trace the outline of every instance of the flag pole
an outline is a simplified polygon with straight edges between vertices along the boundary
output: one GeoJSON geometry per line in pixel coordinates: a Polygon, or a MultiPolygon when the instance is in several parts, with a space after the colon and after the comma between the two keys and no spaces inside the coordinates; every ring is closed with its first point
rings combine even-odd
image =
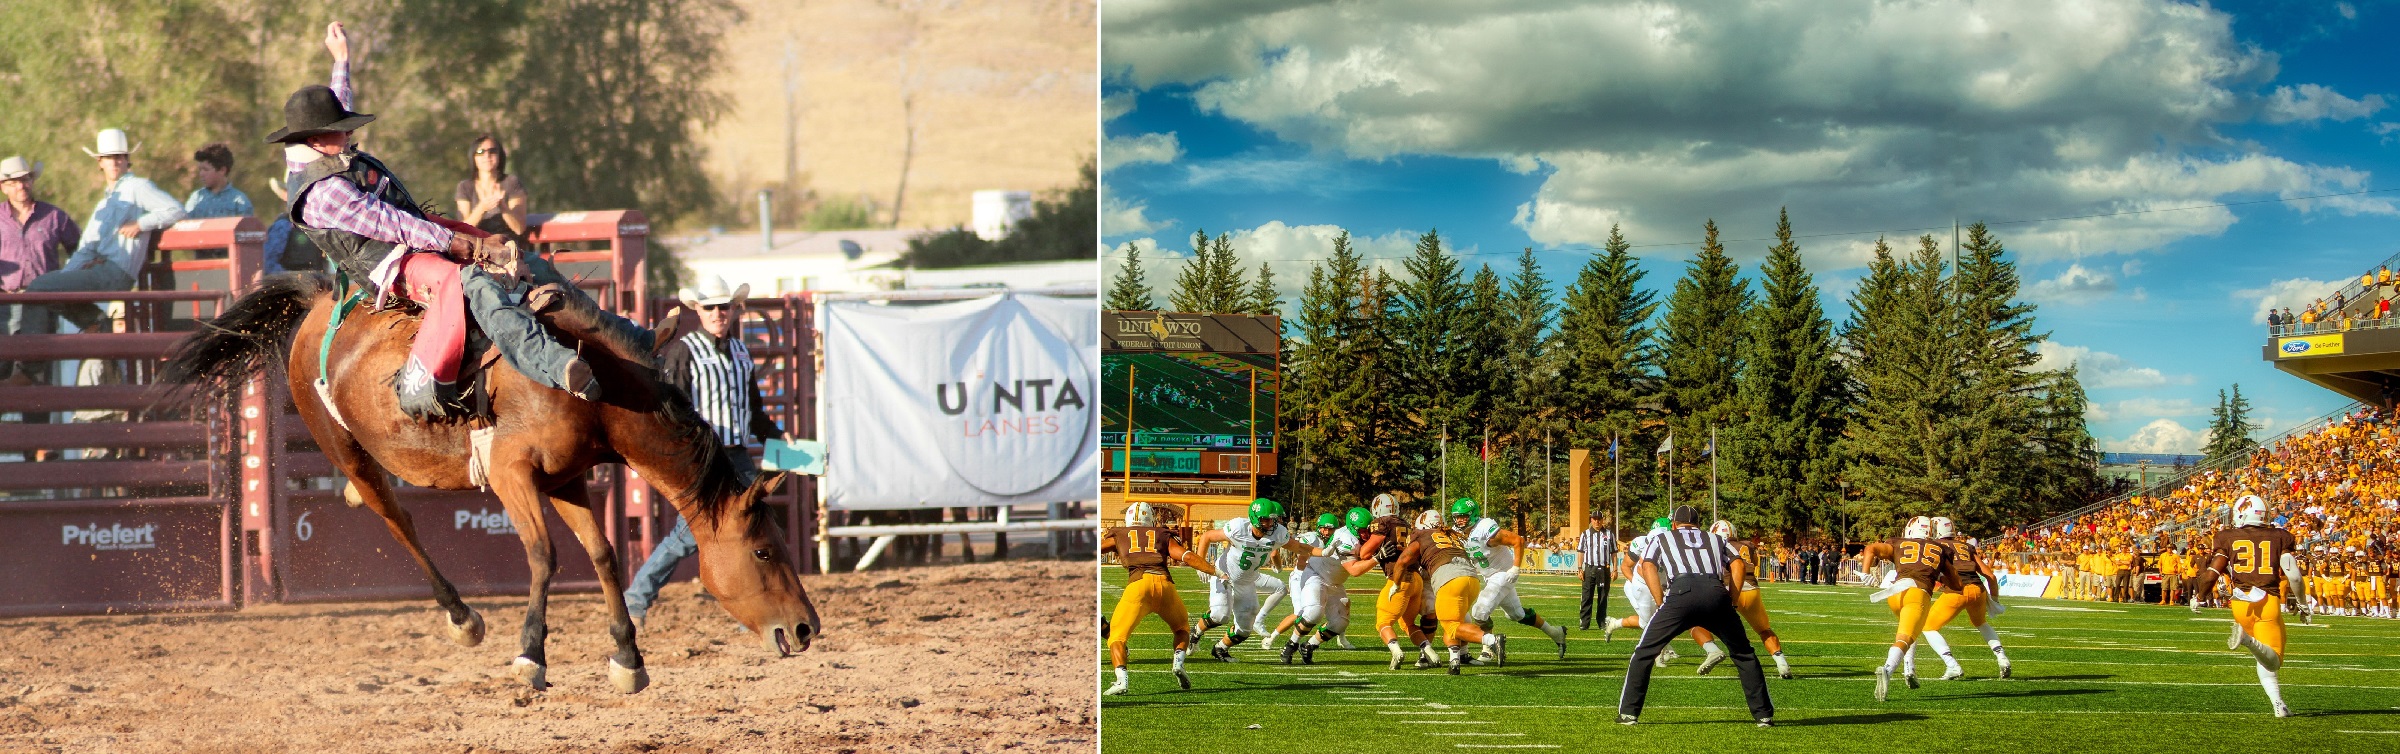
{"type": "Polygon", "coordinates": [[[1612,502],[1611,523],[1612,535],[1617,535],[1622,531],[1621,507],[1621,485],[1622,477],[1621,450],[1618,434],[1612,431],[1611,440],[1611,450],[1613,478],[1612,485],[1612,502]]]}
{"type": "Polygon", "coordinates": [[[1710,428],[1710,438],[1708,448],[1708,453],[1710,460],[1710,494],[1712,506],[1711,515],[1712,522],[1716,520],[1721,520],[1718,514],[1719,502],[1717,484],[1717,460],[1721,450],[1716,445],[1716,427],[1712,424],[1710,428]]]}
{"type": "Polygon", "coordinates": [[[1439,475],[1439,485],[1434,506],[1439,509],[1447,496],[1447,453],[1446,449],[1447,429],[1445,423],[1441,431],[1439,461],[1440,468],[1439,475]]]}
{"type": "Polygon", "coordinates": [[[1489,445],[1489,428],[1487,424],[1483,434],[1479,465],[1481,481],[1478,502],[1486,505],[1490,504],[1489,481],[1489,464],[1491,456],[1489,445]]]}
{"type": "Polygon", "coordinates": [[[1550,432],[1545,430],[1545,528],[1554,535],[1559,531],[1555,526],[1553,501],[1554,463],[1552,456],[1550,432]]]}
{"type": "Polygon", "coordinates": [[[1125,455],[1123,461],[1123,498],[1120,502],[1129,506],[1131,502],[1132,457],[1135,426],[1134,422],[1135,396],[1135,376],[1138,371],[1138,365],[1128,364],[1128,402],[1126,414],[1125,455]]]}
{"type": "Polygon", "coordinates": [[[1255,501],[1258,497],[1258,477],[1259,457],[1256,441],[1256,381],[1257,371],[1254,364],[1248,369],[1249,377],[1249,406],[1248,477],[1250,497],[1255,501]]]}

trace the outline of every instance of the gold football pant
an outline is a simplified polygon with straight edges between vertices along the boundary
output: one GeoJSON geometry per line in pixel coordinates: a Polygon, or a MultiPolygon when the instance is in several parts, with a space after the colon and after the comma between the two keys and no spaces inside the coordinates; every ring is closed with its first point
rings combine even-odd
{"type": "Polygon", "coordinates": [[[1937,598],[1925,618],[1923,629],[1938,631],[1963,610],[1968,615],[1972,625],[1979,626],[1987,623],[1985,592],[1980,583],[1968,583],[1961,592],[1946,593],[1937,598]]]}
{"type": "Polygon", "coordinates": [[[2279,656],[2283,654],[2285,638],[2281,614],[2282,599],[2278,596],[2270,594],[2255,602],[2234,599],[2229,601],[2234,621],[2248,634],[2276,652],[2279,656]]]}
{"type": "Polygon", "coordinates": [[[1173,629],[1176,649],[1187,649],[1190,641],[1188,614],[1172,583],[1166,576],[1153,573],[1140,573],[1133,576],[1112,612],[1108,648],[1115,667],[1123,667],[1126,663],[1128,641],[1135,626],[1143,617],[1154,614],[1159,616],[1173,629]]]}
{"type": "Polygon", "coordinates": [[[1481,627],[1467,620],[1470,610],[1481,590],[1481,583],[1476,577],[1463,576],[1452,578],[1443,584],[1436,596],[1434,605],[1436,618],[1442,627],[1444,643],[1451,646],[1480,642],[1484,633],[1481,627]]]}
{"type": "Polygon", "coordinates": [[[1905,648],[1913,644],[1923,631],[1930,601],[1928,592],[1920,587],[1911,587],[1902,593],[1887,599],[1887,604],[1898,619],[1898,624],[1893,646],[1905,648]]]}
{"type": "Polygon", "coordinates": [[[1380,591],[1377,600],[1375,625],[1380,633],[1386,627],[1398,625],[1397,635],[1410,635],[1414,633],[1413,624],[1422,610],[1424,583],[1422,579],[1414,576],[1400,581],[1388,582],[1384,589],[1380,591]]]}

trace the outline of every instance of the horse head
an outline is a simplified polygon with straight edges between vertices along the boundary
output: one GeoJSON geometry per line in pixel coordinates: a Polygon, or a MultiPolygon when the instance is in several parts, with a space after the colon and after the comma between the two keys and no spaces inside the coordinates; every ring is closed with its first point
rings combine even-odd
{"type": "Polygon", "coordinates": [[[820,628],[819,618],[797,574],[793,557],[784,545],[783,529],[761,499],[787,476],[782,472],[765,472],[744,487],[733,492],[711,522],[693,521],[691,529],[696,543],[700,580],[725,610],[760,637],[766,647],[782,656],[807,649],[820,628]]]}

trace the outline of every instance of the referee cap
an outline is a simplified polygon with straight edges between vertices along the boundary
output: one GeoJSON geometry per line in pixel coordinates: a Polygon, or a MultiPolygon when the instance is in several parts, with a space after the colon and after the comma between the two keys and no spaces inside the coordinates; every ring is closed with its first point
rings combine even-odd
{"type": "Polygon", "coordinates": [[[1675,507],[1671,514],[1674,523],[1680,524],[1699,525],[1701,518],[1700,512],[1694,507],[1687,505],[1675,507]]]}

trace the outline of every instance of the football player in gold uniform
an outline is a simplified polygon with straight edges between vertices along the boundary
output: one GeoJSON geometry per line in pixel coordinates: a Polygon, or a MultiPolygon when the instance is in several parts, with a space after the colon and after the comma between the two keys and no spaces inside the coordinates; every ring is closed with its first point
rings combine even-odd
{"type": "Polygon", "coordinates": [[[1936,599],[1925,621],[1923,635],[1926,644],[1936,651],[1946,666],[1942,681],[1964,677],[1964,673],[1939,630],[1962,611],[1966,613],[1971,624],[1980,632],[1997,659],[2000,679],[2011,677],[2012,667],[1996,631],[1988,622],[1987,609],[1992,602],[1992,590],[1997,588],[1998,581],[1981,560],[1974,544],[1956,534],[1954,523],[1948,517],[1934,517],[1933,535],[1955,551],[1961,590],[1943,595],[1936,599]]]}
{"type": "MultiPolygon", "coordinates": [[[[1932,520],[1920,515],[1910,520],[1901,537],[1869,545],[1862,562],[1869,570],[1881,559],[1889,559],[1895,566],[1892,584],[1874,596],[1886,598],[1898,621],[1895,639],[1887,650],[1886,662],[1876,669],[1875,695],[1878,702],[1887,700],[1891,676],[1920,636],[1933,600],[1941,590],[1960,591],[1954,551],[1949,545],[1932,537],[1932,520]]],[[[1912,663],[1904,677],[1907,686],[1913,689],[1918,687],[1912,663]]]]}
{"type": "Polygon", "coordinates": [[[1191,644],[1187,610],[1175,589],[1167,566],[1172,563],[1182,563],[1213,576],[1216,572],[1204,558],[1194,557],[1174,530],[1157,526],[1155,509],[1148,502],[1135,502],[1127,507],[1124,526],[1107,529],[1102,535],[1100,549],[1117,554],[1118,562],[1129,571],[1128,582],[1112,612],[1107,642],[1116,682],[1104,693],[1116,695],[1128,692],[1127,646],[1132,629],[1143,617],[1155,614],[1168,624],[1174,633],[1173,672],[1183,690],[1191,687],[1184,663],[1191,644]]]}
{"type": "MultiPolygon", "coordinates": [[[[2232,587],[2230,606],[2235,621],[2228,643],[2229,649],[2247,650],[2256,662],[2257,675],[2277,717],[2287,717],[2291,714],[2280,694],[2278,672],[2284,661],[2284,630],[2280,609],[2306,610],[2300,587],[2306,578],[2294,553],[2296,539],[2287,529],[2267,524],[2266,502],[2257,495],[2243,495],[2232,506],[2232,527],[2215,532],[2212,558],[2199,575],[2194,594],[2206,594],[2220,575],[2226,576],[2232,587]]],[[[2200,611],[2199,601],[2195,598],[2191,610],[2200,611]]]]}

